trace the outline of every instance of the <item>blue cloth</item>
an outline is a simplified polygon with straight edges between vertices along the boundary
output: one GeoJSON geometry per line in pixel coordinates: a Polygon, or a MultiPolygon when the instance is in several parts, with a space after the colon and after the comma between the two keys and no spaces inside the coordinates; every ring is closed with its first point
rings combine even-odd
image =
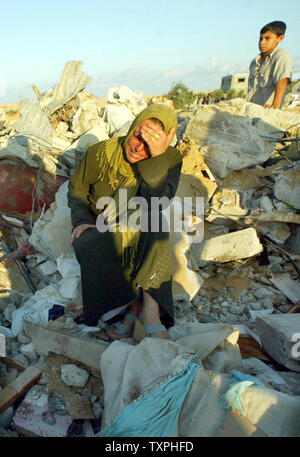
{"type": "Polygon", "coordinates": [[[225,394],[221,398],[221,406],[225,409],[231,408],[240,411],[245,417],[245,412],[243,406],[241,395],[247,388],[254,384],[266,387],[265,384],[256,377],[240,372],[236,370],[232,370],[231,373],[233,375],[229,385],[228,389],[225,394]]]}
{"type": "Polygon", "coordinates": [[[199,366],[195,362],[190,362],[188,366],[179,374],[174,376],[163,385],[158,387],[140,400],[124,408],[120,414],[115,420],[112,425],[105,429],[99,436],[104,437],[169,437],[176,433],[178,421],[184,399],[189,390],[199,366]]]}

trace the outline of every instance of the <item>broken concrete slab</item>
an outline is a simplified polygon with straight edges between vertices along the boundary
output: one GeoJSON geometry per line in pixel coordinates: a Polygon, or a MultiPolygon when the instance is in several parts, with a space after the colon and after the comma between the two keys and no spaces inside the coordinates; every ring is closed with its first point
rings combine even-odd
{"type": "Polygon", "coordinates": [[[51,141],[52,130],[50,122],[47,115],[41,106],[38,100],[22,100],[20,104],[20,117],[13,125],[13,131],[19,135],[23,134],[23,137],[17,137],[18,142],[22,145],[26,147],[33,134],[34,138],[38,143],[42,140],[47,142],[51,141]]]}
{"type": "Polygon", "coordinates": [[[282,314],[270,315],[256,318],[256,330],[261,339],[263,347],[266,353],[279,363],[284,366],[293,371],[300,372],[300,347],[299,343],[300,337],[300,314],[290,314],[282,314]]]}
{"type": "Polygon", "coordinates": [[[107,122],[109,131],[109,135],[112,135],[113,133],[118,131],[126,124],[132,123],[135,118],[133,114],[130,109],[123,105],[108,104],[105,110],[104,114],[103,119],[107,122]]]}
{"type": "Polygon", "coordinates": [[[260,222],[257,224],[257,228],[259,231],[261,233],[268,236],[271,240],[280,245],[282,245],[286,242],[289,237],[291,233],[289,227],[286,223],[274,222],[273,221],[271,225],[269,222],[260,222]]]}
{"type": "Polygon", "coordinates": [[[274,190],[274,194],[277,199],[289,204],[294,208],[300,209],[300,197],[299,199],[300,191],[300,166],[288,169],[277,176],[275,181],[274,190]]]}
{"type": "Polygon", "coordinates": [[[147,103],[145,101],[141,92],[137,91],[133,91],[126,86],[121,86],[114,88],[110,88],[107,95],[107,100],[109,104],[113,104],[124,105],[131,111],[135,118],[141,111],[147,107],[147,103]]]}
{"type": "Polygon", "coordinates": [[[199,153],[199,146],[186,138],[177,146],[183,155],[183,159],[180,179],[176,195],[181,198],[188,197],[203,197],[208,203],[217,188],[217,184],[215,178],[204,161],[204,157],[199,153]]]}
{"type": "Polygon", "coordinates": [[[222,262],[220,263],[247,258],[260,254],[263,250],[263,246],[262,246],[254,228],[248,228],[205,240],[201,243],[192,245],[191,249],[194,259],[197,259],[198,266],[203,266],[207,264],[207,262],[222,262]]]}
{"type": "Polygon", "coordinates": [[[82,64],[84,62],[78,61],[70,61],[66,63],[60,79],[53,92],[45,95],[41,101],[41,106],[43,106],[48,116],[49,116],[62,106],[72,99],[92,81],[90,77],[81,70],[82,64]]]}
{"type": "MultiPolygon", "coordinates": [[[[216,108],[199,109],[196,114],[188,124],[185,135],[195,141],[202,146],[200,152],[204,155],[205,161],[209,167],[219,178],[223,178],[233,171],[238,170],[265,162],[271,155],[275,145],[261,137],[266,134],[265,129],[257,127],[253,125],[251,119],[241,116],[234,116],[228,113],[220,111],[216,108]]],[[[283,137],[283,132],[279,132],[278,138],[283,137]]]]}
{"type": "Polygon", "coordinates": [[[71,212],[67,202],[68,182],[67,180],[59,189],[56,195],[55,201],[43,217],[39,219],[34,225],[29,241],[39,252],[42,252],[50,257],[54,262],[60,255],[68,253],[72,254],[73,250],[70,244],[70,238],[72,230],[71,217],[71,212]]]}
{"type": "Polygon", "coordinates": [[[29,322],[25,322],[25,331],[27,335],[29,335],[38,353],[41,355],[47,356],[51,352],[64,355],[72,359],[82,363],[99,374],[100,366],[100,357],[109,344],[105,342],[95,339],[90,339],[80,336],[71,335],[61,331],[47,327],[43,327],[29,322]]]}
{"type": "Polygon", "coordinates": [[[294,131],[290,128],[293,126],[297,129],[296,124],[300,123],[300,115],[296,113],[290,112],[285,110],[273,109],[272,110],[266,109],[262,106],[252,103],[248,102],[243,105],[239,115],[252,119],[256,125],[259,123],[269,126],[270,134],[274,135],[274,131],[279,129],[283,131],[288,129],[291,134],[294,131]]]}
{"type": "Polygon", "coordinates": [[[202,278],[188,267],[188,260],[186,254],[189,248],[189,244],[182,238],[181,234],[176,233],[172,233],[171,237],[173,265],[172,284],[172,288],[173,298],[176,300],[192,300],[195,296],[203,283],[202,278]]]}
{"type": "Polygon", "coordinates": [[[77,111],[72,119],[72,124],[71,128],[78,138],[79,137],[86,132],[92,128],[98,123],[99,117],[98,109],[96,105],[93,101],[89,99],[81,102],[77,111]]]}
{"type": "Polygon", "coordinates": [[[269,280],[273,283],[275,287],[281,291],[290,300],[295,304],[300,301],[300,282],[298,281],[293,280],[288,273],[285,273],[281,274],[279,273],[275,276],[274,274],[269,280]]]}
{"type": "Polygon", "coordinates": [[[61,157],[65,164],[71,169],[70,176],[72,176],[73,172],[79,165],[83,156],[87,149],[91,144],[109,139],[108,132],[108,128],[106,123],[102,119],[98,118],[98,119],[94,126],[83,134],[64,151],[61,157]]]}

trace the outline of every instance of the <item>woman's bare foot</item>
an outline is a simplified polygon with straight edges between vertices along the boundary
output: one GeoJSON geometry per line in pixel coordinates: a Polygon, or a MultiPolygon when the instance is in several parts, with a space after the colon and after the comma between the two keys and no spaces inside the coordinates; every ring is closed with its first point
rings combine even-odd
{"type": "MultiPolygon", "coordinates": [[[[159,305],[147,292],[143,290],[143,306],[139,317],[144,326],[150,326],[163,325],[160,319],[159,310],[159,305]]],[[[171,339],[167,331],[159,331],[157,332],[153,332],[148,336],[155,337],[165,339],[171,339]]]]}

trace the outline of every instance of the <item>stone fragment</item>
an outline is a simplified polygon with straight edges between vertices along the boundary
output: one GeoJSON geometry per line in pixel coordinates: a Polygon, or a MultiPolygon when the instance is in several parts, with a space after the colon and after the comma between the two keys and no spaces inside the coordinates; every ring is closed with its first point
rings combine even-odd
{"type": "Polygon", "coordinates": [[[97,106],[91,101],[87,100],[80,104],[79,108],[73,117],[72,122],[72,130],[76,135],[78,137],[85,133],[96,125],[99,118],[97,106]]]}
{"type": "Polygon", "coordinates": [[[198,255],[200,260],[204,265],[208,262],[224,262],[246,258],[254,256],[262,252],[263,248],[260,242],[255,229],[251,228],[246,228],[248,229],[241,230],[205,240],[197,245],[193,245],[192,248],[198,255]]]}
{"type": "Polygon", "coordinates": [[[232,305],[229,309],[231,314],[238,315],[242,314],[244,310],[244,306],[232,305]]]}
{"type": "Polygon", "coordinates": [[[61,370],[61,378],[66,384],[70,386],[81,387],[85,387],[89,377],[89,373],[85,370],[80,368],[75,365],[69,364],[65,364],[67,365],[62,365],[61,370]]]}
{"type": "Polygon", "coordinates": [[[21,347],[21,353],[31,361],[29,362],[33,362],[37,360],[38,356],[38,355],[32,342],[21,347]]]}
{"type": "Polygon", "coordinates": [[[267,212],[271,212],[275,209],[274,208],[273,204],[271,200],[268,196],[265,196],[260,199],[259,204],[261,209],[267,212]]]}
{"type": "Polygon", "coordinates": [[[282,274],[277,274],[277,275],[270,278],[271,281],[277,289],[278,289],[290,300],[295,304],[299,301],[300,301],[300,282],[295,280],[291,279],[288,273],[284,273],[282,274]]]}
{"type": "Polygon", "coordinates": [[[82,65],[82,61],[68,61],[65,66],[63,72],[57,85],[52,93],[46,94],[41,101],[41,105],[49,116],[62,106],[72,99],[88,84],[92,81],[90,77],[81,70],[82,65]]]}
{"type": "Polygon", "coordinates": [[[188,261],[186,253],[189,248],[189,245],[180,233],[172,233],[171,236],[172,254],[173,260],[172,291],[174,300],[179,300],[183,299],[192,300],[195,296],[203,283],[202,278],[188,267],[188,261]]]}
{"type": "Polygon", "coordinates": [[[274,194],[277,199],[289,204],[294,208],[300,209],[300,197],[299,199],[300,191],[300,166],[293,168],[291,168],[279,174],[276,178],[274,188],[274,194]]]}
{"type": "Polygon", "coordinates": [[[14,356],[14,360],[19,363],[25,367],[29,366],[29,362],[26,357],[22,354],[18,354],[14,356]]]}
{"type": "Polygon", "coordinates": [[[264,350],[269,355],[276,361],[282,365],[293,371],[300,372],[300,314],[290,314],[278,314],[261,317],[256,317],[256,333],[260,336],[264,350]]]}

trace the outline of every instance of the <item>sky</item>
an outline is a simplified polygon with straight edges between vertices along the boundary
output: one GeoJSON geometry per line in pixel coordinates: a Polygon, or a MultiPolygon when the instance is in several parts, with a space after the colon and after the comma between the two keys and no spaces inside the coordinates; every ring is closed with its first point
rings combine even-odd
{"type": "MultiPolygon", "coordinates": [[[[287,23],[286,37],[279,46],[290,51],[295,69],[300,69],[300,0],[109,0],[38,0],[15,0],[11,2],[0,0],[1,16],[0,104],[18,102],[22,98],[35,98],[31,85],[35,84],[41,92],[49,90],[57,83],[67,60],[83,61],[82,70],[94,80],[87,86],[86,91],[100,97],[106,97],[109,88],[124,85],[148,95],[159,95],[167,93],[171,88],[172,84],[181,81],[191,90],[202,91],[220,88],[222,75],[248,72],[249,63],[258,53],[258,43],[259,31],[265,24],[274,20],[281,20],[287,23]]],[[[300,73],[295,73],[293,79],[299,78],[300,73]]]]}

